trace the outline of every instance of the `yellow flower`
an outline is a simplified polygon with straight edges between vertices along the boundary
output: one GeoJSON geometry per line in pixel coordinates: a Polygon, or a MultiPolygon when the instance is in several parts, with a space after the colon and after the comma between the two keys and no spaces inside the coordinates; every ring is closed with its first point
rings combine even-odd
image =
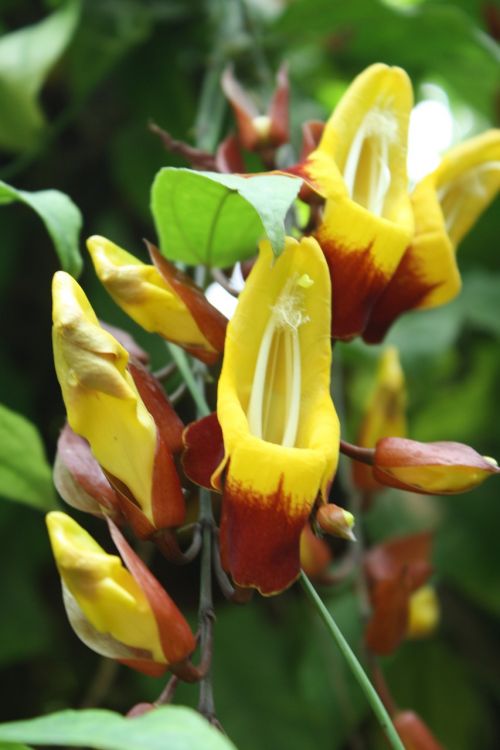
{"type": "Polygon", "coordinates": [[[315,239],[303,239],[300,243],[288,237],[283,254],[275,261],[269,242],[261,243],[259,257],[250,275],[228,329],[222,371],[219,382],[217,412],[224,440],[225,457],[211,480],[215,483],[226,468],[221,523],[221,549],[223,564],[238,585],[258,588],[266,596],[282,590],[295,581],[300,569],[299,549],[300,535],[317,497],[325,498],[338,461],[339,423],[329,392],[331,352],[329,336],[331,288],[326,262],[315,239]]]}
{"type": "Polygon", "coordinates": [[[53,512],[47,515],[47,524],[54,557],[62,580],[64,600],[69,620],[77,635],[89,646],[99,653],[119,660],[149,674],[160,674],[171,664],[183,661],[195,649],[195,640],[187,623],[177,608],[146,567],[128,545],[116,527],[111,525],[112,533],[129,569],[125,568],[118,556],[109,554],[81,527],[65,513],[53,512]]]}
{"type": "Polygon", "coordinates": [[[335,338],[350,339],[363,332],[373,306],[390,280],[411,240],[414,224],[407,184],[406,155],[408,123],[413,101],[410,79],[402,69],[375,63],[355,79],[339,103],[326,125],[319,146],[292,173],[303,176],[312,187],[326,199],[322,221],[315,235],[327,259],[332,279],[333,295],[332,333],[335,338]]]}
{"type": "MultiPolygon", "coordinates": [[[[405,437],[407,433],[406,410],[406,397],[404,375],[400,363],[397,348],[389,347],[383,353],[379,360],[375,386],[365,409],[356,442],[360,446],[364,448],[373,448],[379,440],[385,437],[405,437]]],[[[357,486],[364,490],[376,490],[381,486],[374,480],[371,467],[356,460],[353,464],[353,477],[357,486]]]]}
{"type": "Polygon", "coordinates": [[[424,309],[442,305],[454,298],[460,291],[461,281],[456,262],[456,250],[460,242],[497,194],[500,187],[500,130],[491,130],[450,150],[435,171],[424,178],[415,188],[411,197],[415,220],[415,234],[410,245],[387,288],[374,307],[364,338],[370,343],[379,342],[395,319],[404,312],[411,309],[424,309]]]}
{"type": "Polygon", "coordinates": [[[132,521],[139,513],[146,523],[141,534],[146,536],[158,527],[181,523],[184,516],[184,504],[180,485],[168,446],[139,393],[138,388],[128,368],[129,354],[114,337],[100,326],[94,312],[80,286],[70,275],[62,271],[55,274],[53,282],[53,345],[55,365],[71,429],[88,441],[94,456],[111,479],[119,480],[124,512],[132,521]]]}
{"type": "Polygon", "coordinates": [[[200,290],[195,287],[191,280],[161,256],[155,248],[149,246],[155,265],[145,264],[104,237],[94,236],[88,239],[87,244],[97,275],[115,302],[136,322],[146,330],[158,334],[167,340],[179,344],[207,363],[215,362],[223,347],[226,319],[208,303],[200,290]]]}

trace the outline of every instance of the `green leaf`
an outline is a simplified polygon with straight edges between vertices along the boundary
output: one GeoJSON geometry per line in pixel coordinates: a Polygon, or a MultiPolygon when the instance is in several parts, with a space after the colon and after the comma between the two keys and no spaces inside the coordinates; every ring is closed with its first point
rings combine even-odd
{"type": "Polygon", "coordinates": [[[8,150],[19,151],[31,148],[35,145],[44,123],[44,117],[37,100],[38,94],[50,70],[61,55],[72,37],[79,17],[80,7],[78,0],[70,0],[57,11],[40,22],[5,35],[0,41],[0,110],[2,114],[0,121],[0,145],[8,150]]]}
{"type": "Polygon", "coordinates": [[[34,425],[22,416],[0,405],[0,494],[12,500],[23,503],[42,510],[48,510],[55,507],[55,494],[53,489],[51,468],[45,457],[41,439],[34,425]]]}
{"type": "Polygon", "coordinates": [[[283,249],[285,236],[284,220],[287,212],[297,195],[301,185],[301,179],[277,175],[258,175],[248,178],[237,175],[227,175],[205,172],[196,172],[186,169],[164,168],[157,174],[152,187],[152,210],[162,252],[166,257],[193,265],[203,263],[208,265],[224,267],[255,254],[257,242],[266,234],[269,239],[277,257],[283,249]]]}
{"type": "Polygon", "coordinates": [[[82,260],[78,246],[82,220],[80,211],[70,198],[62,192],[55,190],[46,190],[31,192],[17,189],[0,180],[0,205],[18,201],[27,205],[37,213],[44,223],[53,242],[63,268],[77,278],[82,268],[82,260]]]}
{"type": "Polygon", "coordinates": [[[0,742],[18,742],[42,745],[82,746],[104,750],[174,750],[235,750],[234,745],[221,733],[209,725],[207,721],[192,709],[174,706],[159,708],[134,719],[129,719],[110,711],[97,709],[76,711],[69,710],[42,717],[24,721],[12,722],[0,725],[0,742]]]}

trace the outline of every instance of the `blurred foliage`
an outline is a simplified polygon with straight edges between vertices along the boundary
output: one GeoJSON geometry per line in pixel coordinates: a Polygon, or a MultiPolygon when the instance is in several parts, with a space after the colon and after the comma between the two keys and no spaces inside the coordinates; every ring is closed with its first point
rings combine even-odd
{"type": "MultiPolygon", "coordinates": [[[[219,86],[220,71],[232,60],[240,77],[267,100],[279,62],[287,59],[291,78],[293,142],[300,143],[300,122],[309,117],[326,117],[353,75],[377,59],[406,68],[417,91],[428,80],[443,86],[453,111],[467,112],[470,133],[500,122],[498,6],[483,0],[423,0],[419,2],[318,0],[225,2],[216,0],[84,0],[79,4],[31,0],[2,0],[0,18],[0,178],[20,191],[58,190],[70,196],[83,215],[83,237],[100,232],[145,258],[141,237],[155,238],[148,200],[151,183],[161,166],[186,166],[168,154],[147,126],[152,120],[178,138],[188,138],[210,148],[231,122],[219,86]],[[197,120],[199,98],[210,104],[210,121],[197,120]]],[[[468,496],[433,499],[388,491],[367,515],[367,533],[374,542],[392,534],[430,527],[436,529],[435,578],[444,612],[439,633],[426,643],[408,643],[387,662],[387,672],[398,704],[418,710],[447,748],[489,750],[500,746],[498,663],[500,611],[500,507],[495,480],[468,496]]],[[[259,600],[242,609],[219,603],[216,614],[215,694],[220,720],[239,750],[377,747],[378,737],[364,701],[332,645],[295,590],[274,601],[259,600]]],[[[388,340],[399,346],[408,383],[411,437],[426,440],[450,439],[468,442],[483,454],[499,456],[500,303],[499,204],[498,199],[460,247],[464,286],[460,298],[438,310],[408,315],[396,325],[388,340]]],[[[66,622],[41,515],[34,509],[6,502],[0,508],[0,527],[4,572],[1,582],[0,663],[2,670],[2,720],[17,719],[84,703],[99,670],[99,659],[77,641],[66,622]]],[[[0,211],[3,250],[0,256],[1,399],[7,408],[34,422],[44,441],[46,454],[52,458],[64,412],[53,370],[50,343],[50,280],[60,265],[36,215],[14,202],[0,211]]],[[[346,389],[346,437],[353,437],[380,350],[357,342],[336,347],[336,365],[346,389]]],[[[122,668],[103,706],[124,712],[137,700],[156,699],[162,685],[122,668]]],[[[14,416],[11,430],[28,430],[33,449],[12,456],[12,466],[19,466],[27,502],[34,482],[41,482],[49,504],[48,472],[37,436],[14,416]]],[[[322,593],[354,647],[360,644],[360,612],[351,585],[322,593]]],[[[118,326],[126,320],[98,285],[85,258],[83,283],[99,315],[118,326]]],[[[195,610],[196,571],[186,571],[172,593],[183,609],[195,610]]],[[[127,321],[126,325],[152,354],[154,366],[165,363],[165,346],[127,321]]],[[[182,686],[177,698],[194,706],[197,691],[182,686]]],[[[0,487],[7,498],[20,495],[15,483],[0,487]]],[[[180,404],[186,421],[194,416],[187,401],[180,404]]]]}

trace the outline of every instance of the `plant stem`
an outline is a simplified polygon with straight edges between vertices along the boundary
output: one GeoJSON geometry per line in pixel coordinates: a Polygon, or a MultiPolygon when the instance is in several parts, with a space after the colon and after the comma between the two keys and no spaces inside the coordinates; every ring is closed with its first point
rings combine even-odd
{"type": "Polygon", "coordinates": [[[309,600],[317,611],[347,662],[354,676],[358,682],[376,716],[383,731],[393,750],[405,750],[404,746],[401,741],[382,702],[355,655],[332,616],[320,598],[306,574],[302,570],[300,578],[301,584],[309,600]]]}
{"type": "MultiPolygon", "coordinates": [[[[210,664],[212,653],[213,624],[214,616],[212,589],[212,544],[213,522],[210,493],[202,488],[200,492],[200,522],[202,526],[202,546],[200,578],[199,620],[200,624],[200,644],[201,662],[210,664]]],[[[200,688],[198,710],[212,723],[216,722],[215,708],[211,678],[210,665],[200,683],[200,688]]]]}
{"type": "Polygon", "coordinates": [[[174,344],[167,342],[167,346],[196,404],[200,416],[205,416],[210,415],[211,411],[206,400],[202,389],[197,382],[195,377],[191,369],[187,355],[181,348],[174,344]]]}

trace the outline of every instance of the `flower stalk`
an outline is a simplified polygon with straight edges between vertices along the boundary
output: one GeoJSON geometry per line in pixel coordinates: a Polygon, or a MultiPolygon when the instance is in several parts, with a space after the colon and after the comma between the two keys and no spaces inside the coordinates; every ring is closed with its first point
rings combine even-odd
{"type": "Polygon", "coordinates": [[[322,601],[306,574],[302,571],[300,577],[300,582],[307,597],[316,610],[345,659],[352,673],[365,695],[390,745],[393,750],[405,750],[387,711],[361,665],[332,616],[322,601]]]}

